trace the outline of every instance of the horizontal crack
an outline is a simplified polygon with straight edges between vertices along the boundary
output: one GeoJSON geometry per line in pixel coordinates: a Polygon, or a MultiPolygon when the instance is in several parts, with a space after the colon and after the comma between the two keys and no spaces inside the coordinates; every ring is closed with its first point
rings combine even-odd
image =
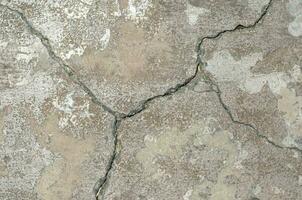
{"type": "Polygon", "coordinates": [[[200,63],[202,63],[201,56],[203,55],[202,50],[202,46],[203,42],[207,39],[216,39],[220,37],[222,35],[229,32],[233,32],[242,29],[247,29],[254,28],[258,23],[262,21],[263,17],[264,18],[268,11],[273,1],[274,0],[270,0],[266,6],[264,8],[260,16],[253,23],[249,25],[245,25],[239,24],[233,28],[232,29],[228,29],[221,31],[216,34],[208,36],[202,37],[197,44],[196,50],[198,54],[197,62],[200,63]]]}
{"type": "Polygon", "coordinates": [[[172,95],[181,89],[185,87],[193,80],[194,80],[198,73],[199,69],[199,64],[198,64],[195,69],[195,71],[193,75],[186,79],[181,83],[175,85],[167,90],[162,94],[156,95],[147,99],[142,101],[136,109],[134,109],[131,111],[126,115],[122,117],[123,119],[128,118],[130,118],[141,112],[146,109],[147,105],[154,100],[158,98],[160,98],[172,95]]]}

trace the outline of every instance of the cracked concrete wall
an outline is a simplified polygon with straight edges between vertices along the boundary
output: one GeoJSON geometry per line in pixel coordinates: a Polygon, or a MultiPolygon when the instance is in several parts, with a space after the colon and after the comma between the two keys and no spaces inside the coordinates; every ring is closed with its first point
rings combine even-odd
{"type": "Polygon", "coordinates": [[[44,35],[48,38],[55,54],[71,65],[87,86],[107,105],[121,112],[126,113],[135,108],[142,100],[163,92],[187,77],[191,76],[194,72],[196,53],[195,55],[194,47],[199,37],[215,33],[232,27],[239,23],[248,24],[257,18],[266,2],[257,3],[250,1],[230,1],[225,3],[202,1],[188,1],[184,0],[172,1],[153,1],[149,0],[137,1],[80,1],[76,2],[68,0],[54,3],[46,1],[35,2],[25,1],[9,1],[4,3],[15,9],[21,9],[29,22],[44,35]]]}
{"type": "Polygon", "coordinates": [[[48,1],[0,0],[0,88],[1,92],[0,103],[0,199],[147,199],[181,199],[185,200],[206,199],[302,199],[301,134],[301,57],[301,0],[242,0],[220,1],[190,0],[164,1],[142,0],[80,0],[48,1]]]}
{"type": "Polygon", "coordinates": [[[1,115],[1,158],[0,199],[93,199],[95,195],[92,190],[97,178],[105,175],[109,155],[108,149],[112,148],[111,130],[113,117],[91,101],[89,97],[83,92],[79,86],[70,81],[58,64],[49,56],[47,51],[36,36],[32,35],[20,17],[8,9],[1,7],[0,13],[1,17],[1,65],[1,95],[0,99],[1,115]]]}

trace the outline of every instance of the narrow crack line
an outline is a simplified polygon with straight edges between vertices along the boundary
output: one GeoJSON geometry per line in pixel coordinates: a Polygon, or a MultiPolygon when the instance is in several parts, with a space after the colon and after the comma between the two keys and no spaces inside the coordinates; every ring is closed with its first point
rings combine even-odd
{"type": "Polygon", "coordinates": [[[232,122],[236,124],[245,126],[251,129],[256,133],[257,137],[259,137],[263,139],[270,144],[279,149],[286,149],[300,151],[298,152],[302,153],[302,150],[296,147],[288,147],[280,145],[276,143],[271,140],[266,136],[261,134],[259,130],[253,125],[252,124],[243,122],[235,119],[232,113],[222,98],[222,93],[219,87],[214,81],[210,81],[210,85],[213,86],[215,86],[215,90],[213,87],[213,91],[215,91],[221,105],[228,115],[232,122]]]}
{"type": "Polygon", "coordinates": [[[262,20],[266,15],[273,1],[274,0],[270,0],[267,4],[263,9],[262,13],[261,14],[254,22],[254,23],[247,25],[239,24],[233,28],[231,29],[227,29],[219,32],[213,35],[202,37],[197,44],[196,50],[199,56],[197,59],[198,59],[198,62],[201,62],[200,55],[202,55],[202,46],[203,42],[207,39],[216,39],[220,37],[222,35],[229,32],[233,32],[242,29],[248,29],[253,28],[262,21],[262,20]]]}
{"type": "Polygon", "coordinates": [[[266,136],[261,134],[258,128],[253,125],[249,123],[243,122],[235,119],[232,113],[226,104],[223,100],[222,96],[222,92],[219,86],[208,74],[205,69],[206,64],[207,63],[203,61],[202,56],[204,55],[204,51],[202,47],[203,46],[203,42],[207,39],[216,39],[223,35],[224,33],[233,32],[234,32],[241,29],[249,29],[253,28],[261,22],[264,18],[268,12],[269,9],[273,1],[274,0],[270,0],[268,4],[265,7],[262,13],[258,19],[253,23],[249,25],[242,25],[240,24],[236,26],[236,27],[232,29],[224,30],[214,35],[208,36],[206,36],[200,39],[197,45],[197,63],[199,63],[201,67],[201,72],[203,76],[203,78],[211,87],[216,94],[221,105],[225,111],[228,115],[232,122],[236,124],[245,126],[251,129],[256,133],[257,137],[264,139],[266,142],[270,144],[279,149],[292,150],[298,151],[298,152],[302,153],[302,149],[301,149],[297,147],[289,147],[280,145],[271,140],[266,136]]]}
{"type": "MultiPolygon", "coordinates": [[[[117,149],[118,137],[118,133],[117,133],[119,126],[122,121],[132,117],[140,113],[146,109],[148,104],[152,101],[158,98],[164,97],[172,95],[178,91],[185,87],[193,80],[194,80],[198,73],[200,64],[198,62],[196,65],[195,71],[193,75],[186,79],[181,83],[176,84],[175,86],[168,89],[165,93],[151,97],[141,102],[139,106],[135,109],[131,111],[126,115],[120,116],[115,116],[115,123],[113,130],[114,144],[114,148],[111,156],[109,162],[108,166],[106,170],[105,176],[99,180],[95,187],[96,195],[95,193],[96,200],[99,200],[100,196],[103,194],[107,184],[109,177],[110,173],[113,169],[113,166],[118,153],[117,149]]],[[[213,92],[213,90],[207,90],[203,92],[213,92]]]]}
{"type": "Polygon", "coordinates": [[[182,82],[183,83],[179,83],[172,87],[167,90],[162,94],[156,95],[144,100],[140,103],[138,107],[132,110],[126,115],[122,117],[123,119],[130,118],[140,113],[145,110],[148,104],[154,100],[160,98],[173,95],[173,94],[177,92],[181,89],[187,86],[193,80],[194,80],[197,75],[199,71],[199,64],[197,64],[195,68],[195,70],[194,74],[189,77],[182,82]]]}
{"type": "Polygon", "coordinates": [[[113,151],[109,159],[109,161],[106,168],[106,172],[104,176],[101,178],[99,180],[96,184],[94,188],[96,200],[99,200],[99,196],[103,193],[108,181],[110,172],[112,171],[114,163],[115,160],[117,155],[118,137],[117,131],[122,120],[116,117],[115,116],[112,128],[112,134],[114,147],[113,145],[113,151]]]}
{"type": "MultiPolygon", "coordinates": [[[[216,86],[215,84],[216,90],[212,87],[215,83],[210,78],[204,71],[202,67],[206,65],[202,60],[202,46],[203,42],[207,39],[215,39],[219,37],[223,34],[228,32],[232,32],[241,29],[252,28],[256,26],[263,18],[267,13],[270,6],[273,0],[270,0],[264,9],[264,10],[260,16],[253,24],[249,25],[242,25],[240,24],[233,28],[234,29],[224,30],[214,35],[202,37],[197,44],[196,50],[197,54],[196,66],[194,74],[186,79],[181,83],[177,84],[173,87],[172,87],[167,90],[162,94],[156,95],[145,100],[141,101],[138,107],[132,110],[127,114],[119,116],[120,122],[128,118],[130,118],[140,113],[146,109],[148,104],[154,100],[158,98],[169,96],[174,94],[181,89],[185,87],[195,79],[200,70],[206,83],[210,83],[211,89],[205,92],[214,92],[216,93],[220,103],[228,114],[231,120],[235,123],[246,126],[257,132],[257,136],[265,138],[265,136],[259,134],[256,128],[250,124],[248,124],[235,120],[231,112],[228,108],[226,104],[222,100],[221,91],[217,84],[216,86]]],[[[118,140],[117,136],[117,132],[118,126],[116,126],[115,134],[114,149],[110,160],[109,167],[108,167],[104,178],[100,179],[101,184],[99,184],[99,188],[96,194],[96,200],[100,200],[99,199],[100,194],[104,194],[104,190],[106,185],[109,178],[109,175],[115,161],[116,156],[118,153],[116,149],[118,140]]],[[[276,144],[275,144],[266,138],[268,142],[279,148],[284,148],[276,144]]]]}
{"type": "Polygon", "coordinates": [[[74,82],[80,86],[87,94],[92,100],[95,103],[114,116],[114,119],[112,128],[113,146],[113,150],[108,162],[106,169],[105,175],[95,184],[94,189],[96,200],[99,200],[100,195],[103,194],[109,179],[110,173],[112,173],[114,163],[118,153],[117,149],[118,143],[118,135],[117,131],[122,121],[128,118],[130,118],[140,113],[146,109],[148,104],[152,101],[158,98],[169,96],[174,94],[186,86],[195,79],[200,70],[205,81],[209,83],[213,90],[207,90],[206,92],[214,92],[216,93],[220,103],[232,121],[237,124],[246,126],[250,128],[256,132],[257,136],[265,139],[269,143],[280,149],[290,149],[294,150],[301,151],[301,150],[295,147],[284,147],[274,143],[265,136],[260,134],[258,130],[253,125],[235,120],[231,112],[223,101],[222,97],[222,93],[219,87],[207,74],[202,67],[206,65],[202,60],[202,54],[203,56],[202,48],[203,42],[207,39],[215,39],[228,32],[233,32],[240,29],[246,29],[255,27],[263,18],[267,13],[272,1],[270,0],[266,7],[264,9],[261,15],[253,24],[249,25],[238,25],[232,29],[224,30],[214,35],[208,36],[201,38],[197,44],[197,57],[196,66],[194,74],[183,81],[168,89],[162,94],[156,95],[147,99],[142,101],[137,108],[133,109],[127,114],[122,113],[115,111],[101,102],[95,95],[76,75],[75,71],[68,65],[58,56],[56,55],[51,46],[49,39],[36,29],[33,26],[27,19],[23,13],[0,3],[0,7],[3,7],[19,15],[26,25],[31,33],[40,39],[42,44],[47,50],[51,58],[53,58],[63,69],[71,79],[74,82]]]}
{"type": "Polygon", "coordinates": [[[6,5],[0,4],[0,6],[7,9],[21,17],[23,21],[27,26],[31,34],[32,34],[39,38],[42,44],[47,50],[50,57],[56,61],[63,69],[67,74],[71,80],[81,87],[91,99],[94,103],[100,106],[109,113],[114,116],[113,135],[114,142],[113,147],[113,151],[109,160],[104,177],[100,178],[95,185],[94,189],[96,200],[98,200],[99,196],[103,192],[108,180],[111,171],[117,155],[117,148],[118,138],[117,130],[120,124],[124,119],[132,117],[146,109],[147,105],[152,101],[158,98],[164,97],[172,95],[181,89],[185,87],[197,76],[199,67],[199,63],[197,63],[194,74],[189,77],[182,82],[168,89],[162,94],[156,95],[142,101],[136,108],[132,110],[127,114],[121,113],[113,110],[109,107],[102,103],[90,89],[76,76],[76,72],[59,57],[55,53],[51,46],[49,39],[45,36],[30,23],[27,19],[23,13],[10,7],[6,5]]]}
{"type": "Polygon", "coordinates": [[[16,9],[14,9],[6,5],[0,3],[0,7],[4,8],[14,13],[20,17],[25,24],[31,34],[39,38],[42,44],[46,49],[50,57],[59,64],[60,67],[65,71],[68,76],[73,82],[81,87],[92,100],[94,103],[100,106],[106,111],[115,116],[119,117],[125,115],[116,111],[115,111],[108,106],[101,102],[96,96],[80,79],[76,74],[76,73],[73,68],[64,62],[63,59],[56,55],[51,45],[50,41],[47,37],[43,35],[43,33],[36,29],[28,20],[24,13],[23,13],[16,9]]]}

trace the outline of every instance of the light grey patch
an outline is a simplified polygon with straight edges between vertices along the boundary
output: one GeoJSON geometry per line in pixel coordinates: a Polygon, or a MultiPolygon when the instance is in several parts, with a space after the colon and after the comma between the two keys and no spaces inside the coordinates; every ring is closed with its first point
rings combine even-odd
{"type": "Polygon", "coordinates": [[[289,33],[294,36],[297,37],[301,36],[302,34],[302,9],[301,11],[301,15],[297,16],[294,21],[289,24],[288,29],[289,33]]]}
{"type": "Polygon", "coordinates": [[[293,16],[297,16],[301,14],[302,10],[302,0],[290,0],[287,5],[288,12],[293,16]]]}
{"type": "Polygon", "coordinates": [[[302,0],[290,0],[287,5],[287,7],[289,14],[296,18],[288,25],[288,30],[290,34],[296,37],[298,37],[302,35],[302,0]]]}

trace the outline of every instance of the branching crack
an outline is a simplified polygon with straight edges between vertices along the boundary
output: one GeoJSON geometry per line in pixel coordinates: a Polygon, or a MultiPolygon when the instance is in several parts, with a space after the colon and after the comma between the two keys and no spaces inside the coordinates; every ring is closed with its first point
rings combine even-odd
{"type": "Polygon", "coordinates": [[[110,114],[114,116],[113,129],[112,135],[113,139],[113,151],[109,159],[108,163],[104,177],[100,178],[95,185],[94,189],[96,200],[98,200],[100,195],[103,191],[106,186],[107,181],[114,164],[117,154],[118,135],[117,131],[121,121],[132,117],[146,109],[147,105],[152,101],[158,98],[164,97],[172,95],[181,89],[187,86],[198,74],[199,65],[198,63],[193,74],[189,77],[183,81],[168,89],[162,94],[156,95],[148,98],[148,99],[141,101],[137,107],[126,114],[115,111],[100,101],[96,96],[80,79],[76,74],[76,72],[58,56],[55,53],[48,38],[45,36],[31,24],[23,13],[6,5],[0,4],[0,7],[4,8],[14,13],[20,17],[26,25],[30,33],[40,39],[41,43],[47,50],[49,56],[59,64],[73,82],[81,87],[91,99],[94,103],[101,107],[110,114]]]}
{"type": "Polygon", "coordinates": [[[208,82],[213,90],[217,95],[218,98],[221,105],[228,115],[232,122],[236,124],[245,126],[251,129],[256,133],[257,137],[264,139],[266,142],[279,149],[281,149],[294,150],[299,152],[302,153],[302,150],[297,147],[289,147],[278,144],[271,140],[266,136],[261,134],[259,130],[253,125],[249,123],[243,122],[240,121],[235,119],[232,113],[226,104],[223,100],[222,96],[222,92],[219,86],[208,74],[205,70],[206,62],[203,61],[202,57],[204,54],[204,50],[202,49],[203,43],[205,40],[209,39],[217,39],[225,33],[232,32],[234,32],[241,29],[249,29],[253,28],[263,20],[267,13],[270,7],[274,0],[270,0],[263,10],[263,11],[259,18],[253,23],[249,25],[242,25],[240,24],[236,26],[236,27],[232,29],[224,30],[214,35],[204,37],[200,39],[197,45],[197,54],[198,52],[197,60],[198,64],[203,67],[201,67],[201,72],[205,81],[208,82]]]}
{"type": "Polygon", "coordinates": [[[196,49],[197,53],[197,60],[194,74],[183,81],[168,89],[162,94],[156,95],[140,102],[138,106],[127,114],[122,113],[115,111],[99,100],[96,96],[80,79],[76,74],[76,72],[58,56],[55,53],[50,43],[49,39],[45,36],[31,24],[23,13],[6,5],[0,4],[0,6],[7,9],[21,17],[28,28],[31,34],[39,38],[44,47],[46,48],[50,57],[56,61],[63,69],[74,83],[78,84],[92,100],[96,104],[112,115],[114,116],[113,126],[112,127],[113,149],[107,165],[104,177],[100,178],[95,185],[94,189],[96,200],[99,200],[100,196],[103,194],[113,168],[114,163],[118,154],[117,148],[118,146],[118,129],[123,120],[130,118],[140,113],[146,109],[149,103],[156,99],[172,95],[188,85],[190,83],[196,78],[199,72],[206,83],[210,85],[211,89],[205,92],[215,92],[221,105],[228,115],[233,123],[245,126],[253,130],[259,138],[263,139],[270,144],[277,148],[282,149],[296,150],[302,153],[302,150],[296,147],[284,147],[270,140],[267,136],[260,134],[259,130],[254,125],[236,120],[228,107],[224,102],[222,96],[222,92],[219,87],[219,86],[208,74],[205,69],[206,63],[202,61],[203,51],[203,42],[206,40],[217,39],[225,33],[232,32],[242,29],[249,29],[253,28],[260,23],[267,13],[269,8],[274,0],[270,0],[268,4],[264,8],[260,16],[253,24],[245,25],[240,24],[232,29],[228,29],[217,33],[218,34],[203,37],[198,40],[196,49]]]}

